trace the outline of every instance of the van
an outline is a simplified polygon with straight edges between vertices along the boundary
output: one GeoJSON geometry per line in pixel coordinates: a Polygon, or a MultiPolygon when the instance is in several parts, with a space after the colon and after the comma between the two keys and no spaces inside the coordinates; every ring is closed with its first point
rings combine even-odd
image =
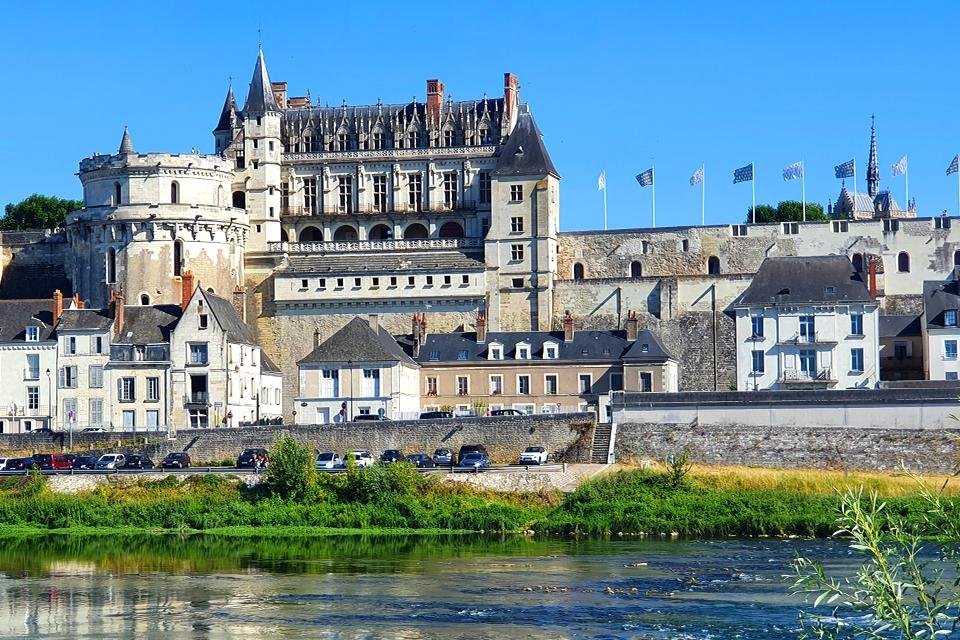
{"type": "Polygon", "coordinates": [[[72,463],[65,458],[63,454],[35,454],[33,457],[40,469],[47,470],[67,470],[72,468],[72,463]]]}

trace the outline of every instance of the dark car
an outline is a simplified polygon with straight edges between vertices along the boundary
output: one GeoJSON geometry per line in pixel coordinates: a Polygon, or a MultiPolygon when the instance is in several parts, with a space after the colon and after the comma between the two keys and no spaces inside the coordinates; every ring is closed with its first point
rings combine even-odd
{"type": "Polygon", "coordinates": [[[475,451],[465,454],[460,460],[458,467],[463,468],[473,468],[475,469],[489,467],[490,463],[489,458],[483,453],[475,451]]]}
{"type": "Polygon", "coordinates": [[[42,427],[35,429],[31,430],[29,433],[35,434],[52,435],[56,433],[54,430],[48,427],[42,427]]]}
{"type": "Polygon", "coordinates": [[[4,467],[4,470],[8,471],[31,470],[38,466],[34,459],[30,456],[25,458],[13,458],[8,460],[4,467]]]}
{"type": "Polygon", "coordinates": [[[360,414],[353,417],[353,421],[387,421],[390,419],[385,417],[378,414],[360,414]]]}
{"type": "Polygon", "coordinates": [[[462,462],[465,456],[471,453],[482,453],[489,460],[489,455],[484,445],[480,444],[468,444],[460,447],[456,460],[462,462]]]}
{"type": "Polygon", "coordinates": [[[61,454],[34,454],[33,458],[40,469],[47,470],[62,470],[71,469],[72,467],[71,463],[61,454]]]}
{"type": "Polygon", "coordinates": [[[97,458],[92,456],[76,456],[72,462],[72,468],[82,470],[91,470],[95,469],[97,458]]]}
{"type": "Polygon", "coordinates": [[[422,420],[431,419],[452,419],[454,416],[452,412],[448,411],[430,411],[426,412],[422,412],[418,418],[422,420]]]}
{"type": "Polygon", "coordinates": [[[522,411],[516,409],[508,408],[506,409],[494,409],[489,411],[489,416],[520,416],[527,415],[522,411]]]}
{"type": "Polygon", "coordinates": [[[236,463],[236,468],[264,468],[268,466],[269,462],[269,456],[267,450],[262,448],[250,448],[244,450],[238,457],[236,463]]]}
{"type": "Polygon", "coordinates": [[[390,449],[392,450],[385,450],[381,455],[379,459],[380,463],[387,464],[405,461],[405,456],[401,450],[390,449]]]}
{"type": "Polygon", "coordinates": [[[451,449],[447,448],[439,448],[434,451],[433,460],[435,466],[445,465],[446,466],[452,466],[454,461],[453,458],[453,453],[451,449]]]}
{"type": "Polygon", "coordinates": [[[155,465],[149,457],[142,455],[131,455],[126,458],[123,468],[128,469],[154,469],[155,465]]]}
{"type": "Polygon", "coordinates": [[[435,468],[436,466],[431,457],[424,453],[419,453],[417,454],[411,454],[406,456],[405,460],[418,468],[435,468]]]}
{"type": "Polygon", "coordinates": [[[189,468],[191,464],[191,460],[189,454],[185,452],[171,452],[161,461],[161,467],[165,469],[172,468],[178,468],[180,469],[189,468]]]}

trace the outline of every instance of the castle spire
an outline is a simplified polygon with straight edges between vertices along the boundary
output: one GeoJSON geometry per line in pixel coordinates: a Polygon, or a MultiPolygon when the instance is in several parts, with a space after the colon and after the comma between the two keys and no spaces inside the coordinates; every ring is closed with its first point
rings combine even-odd
{"type": "Polygon", "coordinates": [[[280,111],[275,98],[262,50],[259,53],[243,112],[245,118],[250,114],[280,111]]]}
{"type": "Polygon", "coordinates": [[[235,123],[237,109],[234,95],[231,84],[228,89],[228,91],[217,127],[214,132],[227,131],[232,131],[234,127],[235,123]]]}
{"type": "Polygon", "coordinates": [[[879,192],[880,175],[877,156],[875,122],[875,118],[872,114],[871,119],[871,136],[867,174],[867,189],[868,195],[872,198],[877,196],[879,192]]]}
{"type": "Polygon", "coordinates": [[[127,155],[135,153],[132,143],[127,127],[125,126],[118,152],[121,155],[127,155]]]}

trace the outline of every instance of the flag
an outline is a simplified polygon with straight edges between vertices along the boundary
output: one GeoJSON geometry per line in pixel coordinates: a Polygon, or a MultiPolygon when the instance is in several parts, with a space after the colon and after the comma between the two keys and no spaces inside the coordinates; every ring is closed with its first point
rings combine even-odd
{"type": "Polygon", "coordinates": [[[803,177],[804,173],[803,162],[799,161],[788,166],[783,170],[783,179],[786,181],[794,180],[803,177]]]}
{"type": "Polygon", "coordinates": [[[753,181],[753,163],[734,170],[734,184],[745,181],[753,181]]]}
{"type": "Polygon", "coordinates": [[[835,166],[835,176],[837,179],[850,177],[854,177],[855,167],[855,159],[852,159],[839,165],[835,166]]]}
{"type": "Polygon", "coordinates": [[[636,178],[637,181],[641,187],[649,186],[654,184],[654,172],[653,167],[637,175],[636,178]]]}
{"type": "Polygon", "coordinates": [[[601,173],[598,179],[598,190],[605,190],[606,186],[605,171],[601,171],[601,173]]]}
{"type": "Polygon", "coordinates": [[[704,181],[704,167],[702,164],[695,172],[691,177],[689,181],[691,186],[702,185],[704,181]]]}
{"type": "Polygon", "coordinates": [[[960,155],[956,155],[953,159],[946,171],[946,175],[949,175],[953,173],[958,173],[958,168],[960,168],[960,155]]]}
{"type": "Polygon", "coordinates": [[[906,174],[908,166],[907,161],[907,157],[905,154],[897,163],[892,166],[892,176],[895,177],[906,174]]]}

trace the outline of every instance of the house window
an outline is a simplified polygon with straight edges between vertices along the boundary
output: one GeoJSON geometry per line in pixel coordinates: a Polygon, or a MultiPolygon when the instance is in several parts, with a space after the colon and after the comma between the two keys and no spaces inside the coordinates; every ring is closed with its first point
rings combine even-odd
{"type": "Polygon", "coordinates": [[[863,373],[864,369],[864,350],[861,348],[851,349],[851,371],[863,373]]]}
{"type": "Polygon", "coordinates": [[[207,343],[190,343],[188,346],[188,364],[193,365],[204,365],[208,364],[208,347],[207,343]]]}
{"type": "Polygon", "coordinates": [[[362,279],[358,277],[354,279],[354,287],[356,288],[360,288],[362,283],[362,279]]]}
{"type": "Polygon", "coordinates": [[[524,246],[521,244],[511,244],[511,261],[522,261],[524,258],[524,246]]]}
{"type": "Polygon", "coordinates": [[[77,366],[66,366],[60,368],[58,374],[59,372],[58,388],[77,388],[78,370],[77,366]]]}
{"type": "Polygon", "coordinates": [[[464,396],[469,395],[469,376],[457,376],[457,394],[460,396],[464,396]]]}
{"type": "Polygon", "coordinates": [[[26,387],[27,407],[28,410],[36,411],[39,410],[39,400],[40,388],[36,386],[26,387]]]}
{"type": "Polygon", "coordinates": [[[859,313],[854,313],[850,315],[851,330],[850,331],[852,335],[863,335],[863,315],[859,313]]]}
{"type": "Polygon", "coordinates": [[[838,233],[844,233],[848,232],[848,221],[832,221],[832,228],[833,232],[838,233]]]}
{"type": "Polygon", "coordinates": [[[371,397],[380,397],[380,369],[363,369],[363,387],[362,392],[364,396],[371,397]]]}
{"type": "Polygon", "coordinates": [[[454,172],[448,172],[443,174],[443,194],[445,207],[449,209],[454,209],[457,205],[457,174],[454,172]]]}
{"type": "Polygon", "coordinates": [[[76,344],[76,337],[70,336],[64,338],[64,347],[66,355],[74,355],[77,353],[76,344]]]}
{"type": "Polygon", "coordinates": [[[435,377],[426,377],[426,394],[429,396],[436,396],[438,393],[438,379],[435,377]]]}
{"type": "Polygon", "coordinates": [[[91,336],[91,354],[103,354],[103,340],[102,336],[91,336]]]}
{"type": "Polygon", "coordinates": [[[336,287],[341,289],[344,285],[344,279],[342,278],[337,278],[336,283],[336,287]]]}
{"type": "Polygon", "coordinates": [[[373,178],[373,188],[374,210],[378,212],[385,212],[387,208],[387,200],[386,175],[375,175],[373,178]]]}
{"type": "Polygon", "coordinates": [[[461,284],[464,285],[468,285],[469,283],[469,276],[467,275],[462,275],[461,280],[461,284]]]}
{"type": "Polygon", "coordinates": [[[408,202],[409,208],[413,211],[422,211],[422,173],[413,173],[408,176],[408,202]]]}
{"type": "Polygon", "coordinates": [[[517,216],[511,218],[511,233],[520,233],[524,231],[523,217],[517,216]]]}
{"type": "Polygon", "coordinates": [[[122,190],[121,185],[118,181],[114,185],[114,197],[112,202],[113,206],[119,206],[121,203],[122,190]]]}
{"type": "Polygon", "coordinates": [[[413,287],[411,286],[415,286],[415,276],[409,276],[408,279],[408,286],[413,287]]]}
{"type": "Polygon", "coordinates": [[[306,213],[317,213],[317,179],[312,177],[303,179],[303,196],[304,208],[306,213]]]}
{"type": "Polygon", "coordinates": [[[40,374],[40,367],[39,354],[26,354],[26,368],[24,372],[24,379],[29,380],[39,380],[40,374]]]}
{"type": "Polygon", "coordinates": [[[93,398],[89,400],[89,421],[91,426],[101,426],[103,422],[103,398],[93,398]]]}
{"type": "Polygon", "coordinates": [[[160,397],[160,390],[159,377],[148,377],[146,381],[147,382],[146,389],[146,400],[154,402],[159,401],[160,397]]]}
{"type": "Polygon", "coordinates": [[[208,314],[204,313],[200,313],[198,316],[198,329],[207,329],[209,325],[208,320],[208,314]]]}
{"type": "Polygon", "coordinates": [[[901,360],[910,357],[910,343],[905,341],[896,341],[894,344],[894,357],[899,360],[901,360]]]}
{"type": "Polygon", "coordinates": [[[763,316],[751,316],[752,337],[758,338],[762,338],[764,334],[763,332],[764,320],[763,316]]]}
{"type": "Polygon", "coordinates": [[[25,328],[25,341],[30,342],[35,342],[39,341],[39,327],[35,326],[29,326],[25,328]]]}
{"type": "Polygon", "coordinates": [[[498,395],[502,394],[503,388],[503,375],[491,375],[489,378],[489,391],[490,395],[498,395]]]}
{"type": "Polygon", "coordinates": [[[805,315],[803,316],[799,316],[799,341],[803,343],[810,343],[815,342],[816,333],[815,330],[815,320],[813,315],[805,315]]]}
{"type": "Polygon", "coordinates": [[[371,288],[378,288],[379,286],[379,277],[373,276],[375,277],[371,277],[371,288]]]}
{"type": "Polygon", "coordinates": [[[544,391],[546,395],[556,395],[558,392],[558,374],[546,374],[544,380],[544,391]]]}
{"type": "Polygon", "coordinates": [[[751,369],[753,373],[764,373],[764,350],[751,350],[752,365],[752,369],[751,369]]]}
{"type": "Polygon", "coordinates": [[[90,365],[88,371],[88,384],[89,388],[103,388],[103,367],[99,365],[90,365]]]}
{"type": "Polygon", "coordinates": [[[652,392],[652,373],[648,372],[639,372],[639,383],[640,391],[645,393],[652,392]]]}
{"type": "Polygon", "coordinates": [[[557,359],[557,347],[554,345],[546,345],[544,348],[544,359],[557,359]]]}
{"type": "Polygon", "coordinates": [[[136,400],[135,385],[135,378],[131,377],[123,377],[118,380],[118,398],[120,402],[132,402],[136,400]]]}
{"type": "Polygon", "coordinates": [[[897,259],[898,271],[901,272],[906,273],[910,272],[910,258],[908,252],[899,252],[897,259]]]}
{"type": "Polygon", "coordinates": [[[957,310],[945,310],[944,313],[944,326],[953,327],[957,327],[957,310]]]}
{"type": "Polygon", "coordinates": [[[352,176],[338,176],[338,211],[342,213],[353,213],[353,199],[352,176]]]}
{"type": "Polygon", "coordinates": [[[517,391],[518,395],[529,395],[531,391],[530,388],[530,375],[518,375],[517,380],[517,391]]]}
{"type": "Polygon", "coordinates": [[[396,287],[397,285],[397,277],[393,276],[391,276],[389,280],[389,286],[392,287],[396,287]]]}
{"type": "Polygon", "coordinates": [[[440,353],[436,350],[432,350],[429,354],[429,360],[432,361],[439,361],[440,353]]]}
{"type": "Polygon", "coordinates": [[[511,185],[510,190],[510,194],[511,202],[517,203],[518,202],[522,202],[523,198],[523,189],[522,185],[511,185]]]}
{"type": "Polygon", "coordinates": [[[478,179],[479,201],[482,204],[489,204],[491,201],[492,188],[491,190],[491,178],[489,172],[479,172],[478,179]]]}
{"type": "Polygon", "coordinates": [[[957,340],[946,340],[944,343],[944,357],[947,359],[957,359],[957,340]]]}
{"type": "Polygon", "coordinates": [[[408,147],[412,149],[419,147],[419,132],[416,130],[412,130],[407,132],[407,141],[408,147]]]}
{"type": "Polygon", "coordinates": [[[945,380],[950,381],[957,381],[958,379],[958,372],[945,372],[945,380]]]}
{"type": "Polygon", "coordinates": [[[489,353],[489,360],[503,360],[503,350],[501,346],[491,346],[489,353]]]}
{"type": "Polygon", "coordinates": [[[428,286],[432,286],[433,284],[433,276],[428,274],[425,278],[425,285],[428,286]]]}
{"type": "Polygon", "coordinates": [[[378,130],[373,133],[372,140],[372,148],[375,150],[380,150],[384,148],[385,141],[385,137],[383,131],[378,130]]]}
{"type": "Polygon", "coordinates": [[[458,350],[457,353],[457,360],[461,360],[461,361],[470,359],[469,358],[469,354],[468,350],[458,350]]]}
{"type": "Polygon", "coordinates": [[[580,394],[587,394],[591,393],[592,385],[592,374],[579,374],[578,379],[578,388],[580,394]]]}
{"type": "Polygon", "coordinates": [[[516,359],[521,360],[528,360],[530,356],[530,350],[529,346],[518,346],[516,352],[516,359]]]}
{"type": "Polygon", "coordinates": [[[340,396],[339,383],[339,370],[335,369],[323,369],[321,375],[321,396],[336,398],[340,396]]]}
{"type": "Polygon", "coordinates": [[[623,391],[623,373],[610,373],[610,391],[623,391]]]}
{"type": "Polygon", "coordinates": [[[490,144],[491,142],[490,130],[487,126],[483,126],[478,129],[479,144],[490,144]]]}
{"type": "Polygon", "coordinates": [[[450,286],[452,282],[452,277],[449,275],[445,275],[444,274],[443,281],[444,286],[450,286]]]}

